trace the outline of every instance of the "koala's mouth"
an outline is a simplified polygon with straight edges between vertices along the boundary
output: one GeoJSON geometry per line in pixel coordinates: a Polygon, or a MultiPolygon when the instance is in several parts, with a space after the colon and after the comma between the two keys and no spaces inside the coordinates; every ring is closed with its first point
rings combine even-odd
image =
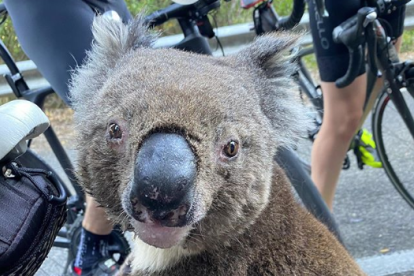
{"type": "MultiPolygon", "coordinates": [[[[148,244],[158,248],[169,248],[184,242],[196,223],[200,221],[204,216],[205,214],[202,207],[197,199],[200,196],[193,196],[195,197],[191,200],[193,203],[189,209],[185,208],[178,208],[174,211],[166,212],[157,212],[149,211],[140,204],[134,204],[129,201],[124,201],[123,203],[124,209],[130,218],[130,224],[138,238],[148,244]]],[[[123,194],[128,196],[128,190],[123,194]]]]}
{"type": "Polygon", "coordinates": [[[134,229],[134,231],[137,235],[139,239],[148,244],[158,248],[169,248],[180,243],[187,237],[189,233],[192,228],[191,226],[177,227],[167,227],[163,226],[159,223],[150,222],[148,223],[144,223],[134,220],[131,223],[134,229]]]}

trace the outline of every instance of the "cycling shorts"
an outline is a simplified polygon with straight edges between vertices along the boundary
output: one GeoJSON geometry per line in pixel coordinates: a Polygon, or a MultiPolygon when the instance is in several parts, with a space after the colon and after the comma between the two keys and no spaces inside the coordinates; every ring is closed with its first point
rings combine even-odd
{"type": "MultiPolygon", "coordinates": [[[[345,75],[349,64],[349,54],[347,48],[342,44],[334,43],[332,35],[333,29],[349,18],[355,15],[361,6],[361,0],[348,0],[344,1],[334,0],[325,0],[325,7],[330,17],[320,17],[316,7],[315,0],[308,0],[308,5],[311,31],[321,80],[325,82],[334,82],[339,78],[345,75]]],[[[405,5],[390,14],[380,17],[389,23],[383,23],[388,35],[395,39],[402,35],[404,27],[405,5]]],[[[358,75],[365,73],[365,66],[361,65],[360,70],[358,75]]]]}

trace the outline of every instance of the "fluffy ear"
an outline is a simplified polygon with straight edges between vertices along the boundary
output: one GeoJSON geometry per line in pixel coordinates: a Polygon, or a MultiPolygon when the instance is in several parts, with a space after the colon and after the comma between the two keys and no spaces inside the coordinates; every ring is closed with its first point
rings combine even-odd
{"type": "Polygon", "coordinates": [[[289,33],[275,33],[259,37],[249,46],[236,55],[237,63],[243,68],[250,71],[254,78],[255,87],[259,94],[261,107],[262,111],[269,120],[275,131],[275,136],[281,146],[290,146],[295,143],[300,136],[304,136],[309,125],[305,110],[301,101],[300,102],[298,87],[294,82],[291,77],[295,71],[296,67],[292,61],[294,56],[290,51],[297,42],[300,35],[289,33]]]}
{"type": "Polygon", "coordinates": [[[283,77],[287,73],[292,73],[293,67],[289,61],[292,56],[288,53],[297,42],[299,37],[299,35],[286,32],[282,32],[259,36],[255,41],[237,54],[237,58],[248,66],[260,71],[266,75],[269,78],[283,77]]]}
{"type": "Polygon", "coordinates": [[[80,67],[76,68],[72,75],[72,80],[70,84],[70,94],[72,103],[75,110],[82,108],[86,100],[91,99],[95,95],[105,82],[110,72],[116,65],[120,58],[137,48],[142,47],[150,47],[156,38],[156,34],[150,34],[147,27],[144,23],[144,17],[139,15],[127,25],[120,21],[103,16],[99,16],[94,19],[92,30],[94,38],[91,49],[87,54],[86,59],[80,67]]]}

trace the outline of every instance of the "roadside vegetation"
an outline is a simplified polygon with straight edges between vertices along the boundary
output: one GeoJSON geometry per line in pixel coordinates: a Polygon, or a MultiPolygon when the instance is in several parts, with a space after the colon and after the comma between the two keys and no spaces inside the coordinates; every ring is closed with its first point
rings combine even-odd
{"type": "MultiPolygon", "coordinates": [[[[252,21],[252,9],[246,10],[242,9],[239,0],[232,0],[228,2],[222,1],[220,9],[211,15],[215,19],[211,21],[214,27],[226,26],[236,24],[250,22],[252,21]]],[[[0,27],[0,37],[16,61],[20,61],[28,59],[22,50],[19,44],[9,17],[0,27]]],[[[157,10],[168,6],[171,2],[171,0],[125,0],[129,9],[134,16],[141,11],[143,11],[147,14],[157,10]]],[[[403,44],[401,49],[401,53],[414,51],[414,30],[409,30],[404,33],[403,38],[403,44]]],[[[292,0],[274,0],[273,5],[280,15],[285,15],[289,14],[292,8],[292,0]]],[[[180,33],[180,29],[178,23],[175,21],[169,21],[163,25],[161,31],[162,35],[170,35],[180,33]]],[[[305,59],[307,64],[312,71],[317,71],[316,61],[314,56],[310,56],[305,59]]],[[[60,107],[64,105],[55,97],[51,97],[51,106],[60,107]]],[[[9,98],[0,98],[0,104],[1,104],[10,100],[9,98]]],[[[2,62],[0,59],[0,65],[2,62]]]]}

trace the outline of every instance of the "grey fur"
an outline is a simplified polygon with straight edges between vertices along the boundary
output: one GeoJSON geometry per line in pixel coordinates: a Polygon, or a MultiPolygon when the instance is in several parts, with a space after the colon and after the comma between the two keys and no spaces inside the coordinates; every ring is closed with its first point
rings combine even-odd
{"type": "Polygon", "coordinates": [[[155,132],[177,132],[184,136],[197,157],[198,165],[194,196],[195,221],[189,234],[178,246],[194,255],[182,259],[176,264],[153,273],[146,269],[135,269],[131,275],[219,275],[326,275],[363,275],[356,264],[329,231],[296,203],[291,195],[288,182],[273,159],[277,147],[290,145],[305,132],[307,123],[300,102],[294,99],[297,91],[289,77],[292,67],[287,56],[288,50],[296,41],[296,36],[286,33],[260,37],[250,46],[234,57],[216,58],[187,53],[172,49],[150,49],[152,39],[139,19],[130,26],[98,19],[94,24],[96,41],[86,64],[79,68],[74,77],[71,92],[73,96],[78,135],[79,158],[78,175],[82,184],[106,209],[113,221],[128,228],[134,222],[125,207],[128,203],[128,193],[133,179],[135,162],[140,146],[149,134],[155,132]],[[231,140],[239,140],[240,148],[237,158],[227,159],[221,154],[224,145],[231,140]],[[115,142],[108,140],[108,124],[116,122],[123,131],[122,140],[115,142]]]}
{"type": "Polygon", "coordinates": [[[298,39],[298,35],[294,35],[290,33],[278,33],[277,40],[270,36],[260,36],[247,48],[238,53],[236,58],[247,67],[254,65],[258,70],[257,74],[263,77],[255,78],[255,85],[259,93],[262,111],[269,119],[279,138],[280,145],[289,146],[293,144],[306,133],[310,123],[303,107],[297,103],[298,88],[292,81],[290,77],[295,69],[295,65],[290,61],[295,57],[288,52],[296,43],[298,39]]]}
{"type": "Polygon", "coordinates": [[[150,33],[144,22],[144,16],[140,15],[126,26],[121,21],[117,21],[107,17],[103,16],[96,17],[93,23],[92,28],[94,39],[91,50],[88,53],[83,66],[76,68],[72,76],[70,86],[70,98],[73,103],[73,108],[76,110],[82,107],[87,107],[86,111],[94,106],[85,106],[85,102],[95,97],[97,93],[105,82],[113,68],[115,68],[118,62],[123,56],[127,55],[132,51],[140,47],[150,47],[158,36],[154,32],[150,33]]]}

